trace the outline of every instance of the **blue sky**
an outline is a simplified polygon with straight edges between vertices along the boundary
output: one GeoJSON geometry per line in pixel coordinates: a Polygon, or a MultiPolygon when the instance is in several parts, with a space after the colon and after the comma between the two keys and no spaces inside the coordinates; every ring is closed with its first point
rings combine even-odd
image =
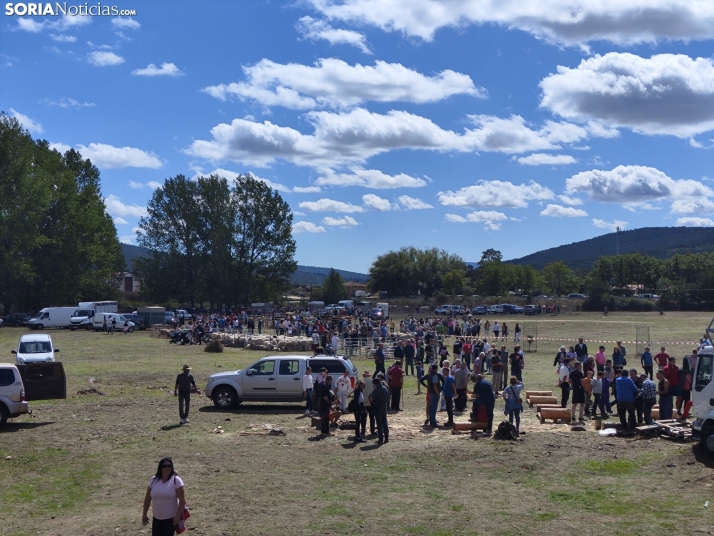
{"type": "Polygon", "coordinates": [[[250,172],[278,189],[293,209],[298,263],[365,272],[377,255],[408,245],[441,248],[475,262],[487,248],[501,249],[506,259],[613,231],[654,226],[714,226],[714,3],[671,0],[438,1],[434,0],[307,0],[295,2],[134,2],[116,5],[119,10],[136,10],[136,16],[33,16],[5,13],[0,25],[0,104],[36,137],[46,139],[60,150],[75,147],[101,169],[103,194],[122,241],[136,244],[136,226],[152,193],[167,178],[183,173],[191,178],[216,172],[228,177],[250,172]]]}

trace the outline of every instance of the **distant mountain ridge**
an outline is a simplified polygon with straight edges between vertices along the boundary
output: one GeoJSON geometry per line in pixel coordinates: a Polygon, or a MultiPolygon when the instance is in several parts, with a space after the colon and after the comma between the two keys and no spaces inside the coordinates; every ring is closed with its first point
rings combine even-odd
{"type": "MultiPolygon", "coordinates": [[[[307,266],[298,265],[297,271],[291,276],[291,283],[303,285],[321,285],[329,273],[330,268],[307,266]]],[[[134,267],[133,263],[136,258],[147,256],[149,250],[141,247],[127,244],[121,244],[127,270],[131,272],[134,267]]],[[[362,282],[366,282],[369,276],[365,274],[344,270],[336,269],[345,281],[362,282]]]]}
{"type": "MultiPolygon", "coordinates": [[[[640,253],[663,259],[678,253],[698,253],[714,251],[714,228],[672,227],[652,227],[621,231],[619,239],[619,254],[640,253]]],[[[506,261],[513,264],[524,265],[528,264],[537,269],[541,269],[546,265],[555,261],[562,261],[572,269],[590,268],[599,257],[616,255],[618,250],[617,241],[617,233],[613,232],[590,239],[544,250],[519,258],[506,261]]]]}

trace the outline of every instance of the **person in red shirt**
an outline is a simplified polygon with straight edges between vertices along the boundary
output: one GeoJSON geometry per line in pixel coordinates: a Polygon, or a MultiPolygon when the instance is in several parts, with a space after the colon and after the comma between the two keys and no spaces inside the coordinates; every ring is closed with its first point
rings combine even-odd
{"type": "Polygon", "coordinates": [[[661,347],[661,349],[660,353],[656,354],[654,358],[657,363],[659,368],[663,368],[667,366],[669,358],[669,356],[665,351],[665,347],[661,347]]]}
{"type": "Polygon", "coordinates": [[[400,408],[401,393],[403,385],[403,378],[404,372],[401,366],[401,361],[396,361],[394,365],[389,369],[388,374],[390,382],[391,400],[391,409],[394,411],[402,411],[400,408]]]}
{"type": "Polygon", "coordinates": [[[670,384],[669,393],[676,398],[676,407],[678,416],[681,417],[682,395],[682,388],[680,384],[680,370],[676,365],[676,359],[673,357],[668,357],[668,365],[663,370],[664,375],[670,384]]]}

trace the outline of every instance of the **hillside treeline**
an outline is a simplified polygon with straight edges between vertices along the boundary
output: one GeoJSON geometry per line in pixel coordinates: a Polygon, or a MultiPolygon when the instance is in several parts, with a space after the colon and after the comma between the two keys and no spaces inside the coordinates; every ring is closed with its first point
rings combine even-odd
{"type": "Polygon", "coordinates": [[[504,263],[500,252],[492,249],[484,251],[476,268],[468,265],[459,257],[437,249],[421,250],[411,247],[388,253],[377,258],[370,268],[368,287],[374,292],[386,289],[390,297],[451,295],[507,296],[513,294],[534,296],[545,294],[561,296],[571,293],[581,293],[589,296],[582,307],[598,311],[604,307],[639,310],[654,309],[656,302],[634,298],[639,294],[658,294],[661,298],[658,304],[665,308],[694,309],[714,307],[714,253],[698,253],[676,254],[664,260],[640,253],[600,257],[589,269],[573,270],[562,261],[551,262],[540,271],[530,266],[504,263]]]}

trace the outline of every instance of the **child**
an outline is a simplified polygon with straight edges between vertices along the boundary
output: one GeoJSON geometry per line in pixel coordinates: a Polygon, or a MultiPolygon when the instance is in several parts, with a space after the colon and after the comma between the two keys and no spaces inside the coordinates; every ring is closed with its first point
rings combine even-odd
{"type": "Polygon", "coordinates": [[[421,362],[417,362],[416,368],[417,382],[417,386],[418,390],[417,395],[421,395],[421,381],[424,376],[424,372],[423,365],[421,362]]]}
{"type": "Polygon", "coordinates": [[[591,405],[592,384],[593,378],[593,372],[594,371],[590,370],[586,372],[586,377],[582,380],[582,384],[584,388],[585,392],[585,415],[588,415],[590,413],[591,405]]]}
{"type": "Polygon", "coordinates": [[[123,326],[123,330],[124,334],[127,334],[129,330],[129,326],[128,321],[125,321],[123,326]]]}
{"type": "Polygon", "coordinates": [[[592,379],[591,384],[591,389],[594,400],[593,402],[591,415],[594,419],[597,414],[597,409],[600,408],[601,418],[607,418],[605,413],[604,404],[602,400],[602,394],[604,371],[597,371],[597,378],[592,379]]]}

